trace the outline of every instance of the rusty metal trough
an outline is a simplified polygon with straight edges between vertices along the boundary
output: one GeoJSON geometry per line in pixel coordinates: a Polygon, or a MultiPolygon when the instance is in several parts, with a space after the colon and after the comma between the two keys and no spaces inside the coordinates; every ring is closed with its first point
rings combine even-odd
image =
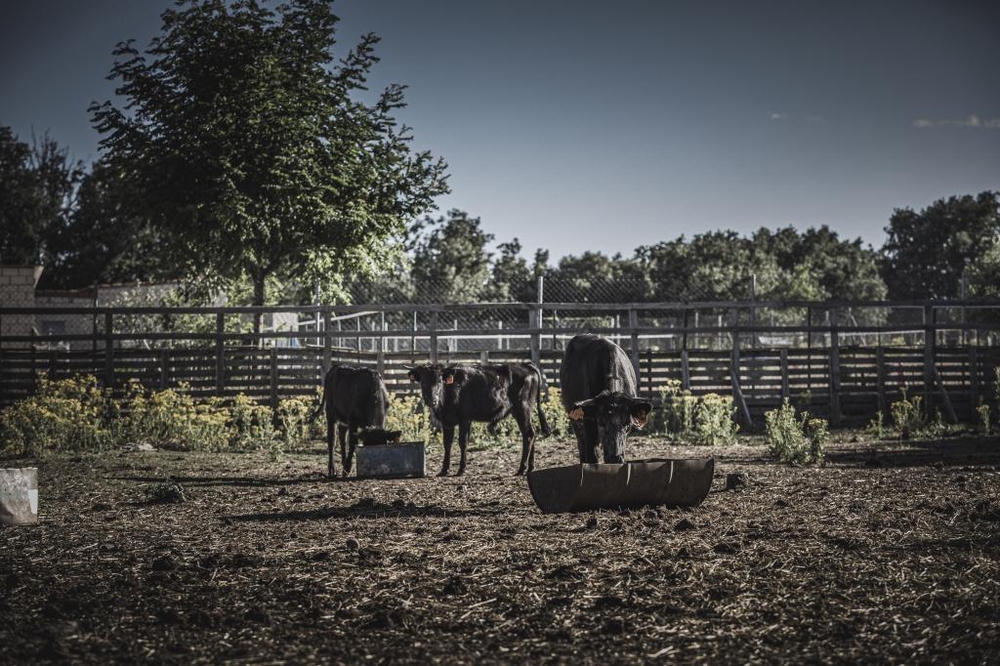
{"type": "Polygon", "coordinates": [[[710,490],[714,473],[714,458],[701,459],[655,459],[631,461],[621,464],[582,464],[538,470],[528,474],[528,484],[535,503],[543,513],[579,512],[598,509],[637,508],[644,506],[692,507],[702,503],[710,490]]]}

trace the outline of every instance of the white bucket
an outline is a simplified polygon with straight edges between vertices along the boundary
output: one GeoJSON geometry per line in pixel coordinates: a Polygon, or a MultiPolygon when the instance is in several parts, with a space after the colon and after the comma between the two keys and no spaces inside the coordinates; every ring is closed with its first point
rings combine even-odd
{"type": "Polygon", "coordinates": [[[15,525],[38,524],[38,495],[37,468],[0,468],[0,525],[15,525]]]}

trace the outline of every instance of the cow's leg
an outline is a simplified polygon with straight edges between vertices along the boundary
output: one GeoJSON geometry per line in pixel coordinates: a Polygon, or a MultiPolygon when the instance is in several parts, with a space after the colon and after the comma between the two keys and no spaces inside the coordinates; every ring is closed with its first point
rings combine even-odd
{"type": "Polygon", "coordinates": [[[352,467],[352,463],[356,450],[358,439],[358,432],[352,429],[348,434],[348,448],[345,462],[344,463],[344,472],[345,476],[349,475],[352,467]]]}
{"type": "MultiPolygon", "coordinates": [[[[346,467],[345,443],[346,441],[348,430],[348,425],[338,424],[338,436],[340,448],[340,455],[342,467],[346,467]]],[[[349,470],[345,469],[345,476],[349,470]]]]}
{"type": "Polygon", "coordinates": [[[471,419],[460,423],[459,428],[460,462],[457,474],[459,477],[465,473],[467,461],[467,449],[472,423],[471,419]]]}
{"type": "Polygon", "coordinates": [[[596,464],[600,457],[600,450],[601,446],[597,423],[593,421],[588,420],[584,422],[585,442],[585,447],[588,452],[588,462],[596,464]]]}
{"type": "Polygon", "coordinates": [[[599,441],[597,434],[597,428],[596,424],[590,421],[580,419],[571,421],[571,426],[577,439],[580,463],[587,464],[596,464],[599,441]]]}
{"type": "Polygon", "coordinates": [[[438,475],[439,476],[446,476],[450,467],[450,459],[452,444],[454,439],[455,429],[454,425],[443,426],[444,457],[442,467],[438,475]]]}
{"type": "Polygon", "coordinates": [[[518,469],[515,475],[522,475],[533,470],[534,462],[534,445],[536,434],[531,418],[531,410],[530,405],[526,407],[522,404],[519,406],[515,407],[512,413],[518,425],[522,438],[522,452],[520,464],[518,469]]]}
{"type": "Polygon", "coordinates": [[[327,416],[327,433],[328,455],[328,478],[334,478],[335,476],[334,449],[335,445],[335,432],[337,425],[336,421],[327,416]]]}
{"type": "Polygon", "coordinates": [[[588,452],[586,446],[586,438],[584,430],[584,423],[580,420],[571,420],[570,425],[576,438],[578,446],[578,450],[579,462],[582,464],[588,462],[588,452]]]}

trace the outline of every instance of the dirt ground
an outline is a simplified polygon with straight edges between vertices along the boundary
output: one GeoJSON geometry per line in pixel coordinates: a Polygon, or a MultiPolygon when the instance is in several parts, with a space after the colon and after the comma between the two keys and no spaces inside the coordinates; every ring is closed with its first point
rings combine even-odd
{"type": "MultiPolygon", "coordinates": [[[[39,463],[40,525],[0,529],[0,663],[415,663],[678,662],[746,663],[865,662],[999,663],[1000,659],[1000,440],[962,439],[910,443],[845,441],[832,445],[822,468],[797,468],[770,462],[761,446],[689,448],[650,438],[630,442],[629,457],[717,457],[716,478],[705,504],[690,510],[651,509],[543,516],[534,506],[524,479],[513,476],[519,452],[513,448],[473,450],[465,477],[326,482],[325,459],[318,448],[271,462],[265,454],[202,454],[165,451],[53,457],[39,463]],[[186,500],[180,503],[153,503],[149,491],[169,478],[182,484],[186,500]],[[725,474],[744,471],[747,485],[726,492],[725,474]]],[[[549,439],[541,443],[536,467],[572,464],[576,444],[549,439]]],[[[428,472],[437,471],[441,453],[429,451],[428,472]]]]}

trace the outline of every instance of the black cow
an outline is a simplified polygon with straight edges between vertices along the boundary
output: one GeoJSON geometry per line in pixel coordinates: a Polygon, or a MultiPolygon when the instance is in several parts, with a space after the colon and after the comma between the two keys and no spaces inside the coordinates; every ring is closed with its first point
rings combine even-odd
{"type": "Polygon", "coordinates": [[[603,447],[604,463],[623,463],[625,458],[625,442],[631,426],[644,427],[653,404],[636,396],[636,375],[630,359],[620,347],[611,341],[589,334],[582,334],[574,337],[566,347],[560,373],[563,406],[567,411],[578,443],[580,463],[598,463],[598,447],[603,447]]]}
{"type": "Polygon", "coordinates": [[[364,446],[369,446],[392,445],[400,444],[402,431],[396,430],[391,431],[380,428],[371,428],[373,429],[362,430],[357,434],[364,446]]]}
{"type": "Polygon", "coordinates": [[[383,429],[389,404],[388,394],[384,383],[379,374],[372,369],[338,364],[334,364],[325,376],[322,400],[316,411],[310,418],[311,423],[325,407],[327,422],[328,474],[331,478],[335,476],[334,449],[334,427],[339,432],[341,459],[345,476],[349,474],[358,440],[358,431],[367,428],[383,429]]]}
{"type": "Polygon", "coordinates": [[[493,428],[497,422],[509,414],[514,416],[522,437],[522,453],[517,475],[533,469],[536,432],[532,423],[531,412],[533,404],[537,407],[540,425],[544,437],[550,433],[541,405],[541,392],[544,386],[544,378],[539,368],[532,363],[507,364],[460,365],[456,366],[424,365],[411,368],[407,374],[411,380],[420,383],[423,399],[436,419],[441,423],[444,434],[444,460],[439,476],[448,474],[455,427],[459,428],[460,461],[458,475],[462,475],[466,470],[468,442],[472,421],[487,422],[493,428]]]}

